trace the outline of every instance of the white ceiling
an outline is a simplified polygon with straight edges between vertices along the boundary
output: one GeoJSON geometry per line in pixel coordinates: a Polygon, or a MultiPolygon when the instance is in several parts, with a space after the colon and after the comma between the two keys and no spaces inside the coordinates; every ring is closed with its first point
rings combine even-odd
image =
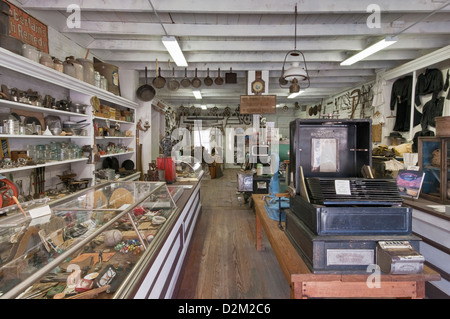
{"type": "MultiPolygon", "coordinates": [[[[144,68],[148,66],[150,84],[155,76],[155,60],[158,59],[162,74],[168,80],[173,73],[167,63],[170,58],[161,41],[161,36],[168,35],[177,37],[188,62],[188,77],[192,79],[196,67],[199,78],[204,79],[208,67],[212,78],[216,78],[220,67],[222,77],[232,69],[238,76],[238,84],[201,86],[202,101],[195,100],[192,94],[192,88],[180,88],[176,93],[165,88],[157,90],[157,97],[172,106],[207,104],[213,106],[231,106],[239,104],[240,95],[246,94],[246,71],[264,70],[269,72],[269,94],[277,94],[277,104],[292,104],[296,101],[302,104],[313,103],[375,79],[376,71],[390,69],[450,44],[450,1],[435,0],[275,0],[91,0],[15,0],[21,7],[43,22],[59,31],[83,47],[88,48],[96,56],[121,68],[138,70],[144,83],[144,68]],[[280,87],[278,82],[286,52],[294,48],[295,20],[295,8],[296,4],[298,8],[296,47],[304,53],[311,79],[311,86],[295,100],[287,100],[288,89],[280,87]],[[340,67],[340,62],[383,37],[398,34],[399,41],[387,49],[349,67],[340,67]],[[81,9],[81,28],[68,28],[66,21],[71,12],[66,12],[69,4],[78,4],[81,9]],[[379,28],[369,28],[367,21],[374,21],[368,6],[375,2],[381,10],[379,28]],[[447,4],[442,10],[432,13],[447,4]]],[[[184,78],[185,69],[172,64],[178,81],[184,78]]]]}

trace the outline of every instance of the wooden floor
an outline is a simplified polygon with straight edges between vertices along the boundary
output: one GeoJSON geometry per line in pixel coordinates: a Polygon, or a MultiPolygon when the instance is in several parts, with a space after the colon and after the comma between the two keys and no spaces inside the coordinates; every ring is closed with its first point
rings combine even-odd
{"type": "Polygon", "coordinates": [[[193,236],[191,249],[186,258],[186,264],[179,291],[175,298],[182,299],[280,299],[289,298],[289,287],[268,241],[264,236],[265,251],[257,252],[255,246],[255,214],[247,204],[239,203],[237,191],[237,170],[227,169],[222,177],[215,179],[204,178],[201,186],[202,212],[200,216],[193,236]]]}

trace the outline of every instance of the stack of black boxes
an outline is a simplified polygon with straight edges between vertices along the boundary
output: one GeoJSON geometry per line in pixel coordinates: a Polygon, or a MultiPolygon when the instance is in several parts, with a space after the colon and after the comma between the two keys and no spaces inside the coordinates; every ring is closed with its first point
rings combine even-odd
{"type": "Polygon", "coordinates": [[[419,251],[420,238],[412,235],[412,208],[403,207],[395,180],[375,179],[363,175],[363,170],[371,167],[372,152],[371,131],[371,120],[315,120],[298,119],[290,123],[290,172],[295,195],[290,200],[290,209],[286,211],[286,234],[313,273],[358,273],[372,271],[377,263],[377,248],[379,242],[408,243],[414,250],[419,251]]]}

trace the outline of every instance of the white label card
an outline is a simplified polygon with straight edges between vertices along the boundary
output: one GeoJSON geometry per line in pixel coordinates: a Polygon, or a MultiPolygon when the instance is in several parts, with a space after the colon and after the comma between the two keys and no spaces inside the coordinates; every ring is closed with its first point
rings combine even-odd
{"type": "Polygon", "coordinates": [[[31,217],[32,218],[43,217],[41,216],[49,215],[51,214],[51,210],[49,206],[47,204],[46,206],[40,207],[33,209],[29,210],[29,213],[31,217]]]}
{"type": "Polygon", "coordinates": [[[341,195],[351,195],[350,182],[349,180],[335,180],[335,190],[336,194],[341,195]]]}

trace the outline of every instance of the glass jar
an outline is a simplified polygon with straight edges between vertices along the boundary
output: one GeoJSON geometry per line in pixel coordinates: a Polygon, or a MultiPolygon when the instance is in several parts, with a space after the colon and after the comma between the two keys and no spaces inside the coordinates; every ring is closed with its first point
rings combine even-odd
{"type": "Polygon", "coordinates": [[[99,72],[97,71],[95,71],[94,74],[94,78],[95,86],[99,88],[101,87],[101,77],[99,72]]]}
{"type": "Polygon", "coordinates": [[[27,154],[29,158],[34,161],[36,156],[36,147],[37,146],[33,145],[28,144],[27,147],[27,154]]]}
{"type": "Polygon", "coordinates": [[[38,145],[36,146],[35,155],[35,163],[38,164],[44,164],[46,161],[46,146],[44,145],[38,145]]]}

